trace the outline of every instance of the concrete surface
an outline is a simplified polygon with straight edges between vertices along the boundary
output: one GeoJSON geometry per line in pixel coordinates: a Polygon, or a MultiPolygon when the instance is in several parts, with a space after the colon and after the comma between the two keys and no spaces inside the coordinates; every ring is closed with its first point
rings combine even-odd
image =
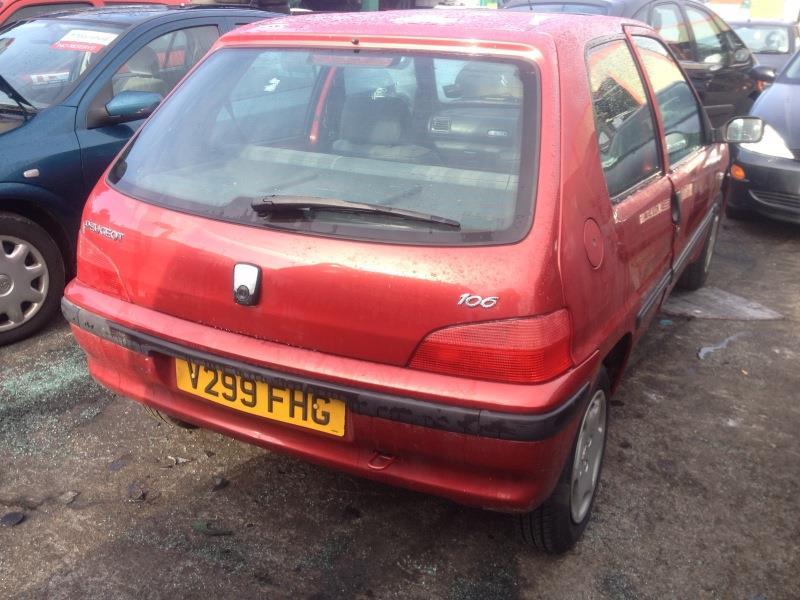
{"type": "Polygon", "coordinates": [[[199,430],[187,431],[156,424],[136,403],[114,398],[89,379],[82,356],[63,321],[54,324],[41,336],[0,350],[0,514],[22,511],[27,518],[15,527],[0,527],[0,598],[432,598],[457,599],[552,598],[726,598],[759,600],[800,597],[799,504],[800,493],[800,228],[762,220],[724,225],[709,284],[780,313],[784,319],[767,321],[707,320],[663,315],[657,318],[632,361],[625,380],[613,401],[609,445],[594,517],[577,549],[562,558],[549,558],[514,542],[507,517],[465,508],[446,501],[355,479],[199,430]],[[230,483],[214,492],[216,476],[230,483]],[[700,360],[697,351],[719,345],[700,360]]]}

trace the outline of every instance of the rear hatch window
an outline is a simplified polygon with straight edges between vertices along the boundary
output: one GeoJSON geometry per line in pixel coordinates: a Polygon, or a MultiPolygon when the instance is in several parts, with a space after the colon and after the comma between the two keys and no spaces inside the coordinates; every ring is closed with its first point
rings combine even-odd
{"type": "Polygon", "coordinates": [[[489,244],[519,241],[530,228],[538,125],[536,73],[528,63],[417,53],[275,49],[230,49],[214,52],[150,120],[112,168],[108,181],[123,193],[154,204],[211,218],[253,226],[353,239],[426,244],[489,244]]]}

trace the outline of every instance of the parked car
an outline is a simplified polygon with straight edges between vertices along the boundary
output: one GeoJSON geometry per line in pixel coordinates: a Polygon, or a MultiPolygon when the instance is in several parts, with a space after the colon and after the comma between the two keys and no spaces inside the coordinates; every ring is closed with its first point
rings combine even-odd
{"type": "Polygon", "coordinates": [[[754,54],[758,63],[779,71],[800,48],[800,25],[796,22],[789,22],[774,20],[750,20],[739,22],[730,21],[730,24],[740,38],[754,54]]]}
{"type": "Polygon", "coordinates": [[[751,111],[751,115],[759,117],[765,124],[761,141],[743,144],[737,148],[731,170],[731,188],[727,211],[728,216],[735,218],[745,218],[756,212],[778,220],[800,223],[800,126],[800,54],[796,53],[777,78],[759,97],[751,111]]]}
{"type": "Polygon", "coordinates": [[[276,19],[229,33],[138,132],[93,191],[84,211],[77,278],[68,286],[61,306],[98,382],[144,404],[168,422],[188,422],[354,474],[513,514],[525,539],[549,552],[563,552],[575,543],[589,520],[604,453],[610,393],[616,388],[631,350],[674,285],[699,288],[708,274],[723,201],[722,184],[729,157],[677,63],[652,28],[615,19],[567,15],[540,16],[496,11],[415,11],[276,19]]]}
{"type": "Polygon", "coordinates": [[[118,6],[123,5],[131,7],[132,4],[141,5],[153,4],[158,5],[181,4],[181,0],[138,0],[134,3],[127,0],[6,0],[0,0],[0,25],[13,23],[18,21],[31,19],[56,12],[62,12],[66,10],[71,10],[118,6]]]}
{"type": "Polygon", "coordinates": [[[222,32],[272,15],[259,10],[186,7],[139,6],[70,12],[18,23],[0,31],[0,239],[5,253],[0,253],[0,289],[9,288],[6,293],[0,292],[0,346],[24,338],[41,328],[58,309],[66,277],[74,275],[75,246],[83,202],[100,175],[153,108],[214,43],[222,32]]]}
{"type": "Polygon", "coordinates": [[[749,50],[732,29],[715,13],[700,3],[686,0],[576,0],[572,2],[553,2],[549,0],[511,0],[503,7],[512,11],[562,12],[617,16],[635,19],[650,24],[666,40],[688,74],[699,95],[714,126],[719,127],[733,116],[747,114],[759,91],[757,83],[765,76],[760,70],[753,70],[755,62],[749,50]]]}

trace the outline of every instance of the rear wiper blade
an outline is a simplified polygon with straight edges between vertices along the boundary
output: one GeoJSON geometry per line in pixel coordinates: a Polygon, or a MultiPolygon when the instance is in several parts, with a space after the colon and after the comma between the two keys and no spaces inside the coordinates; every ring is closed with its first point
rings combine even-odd
{"type": "Polygon", "coordinates": [[[37,111],[36,107],[27,100],[0,74],[0,91],[3,92],[19,106],[20,110],[27,116],[33,116],[37,111]]]}
{"type": "Polygon", "coordinates": [[[367,213],[394,216],[410,220],[435,224],[457,229],[461,229],[461,224],[457,221],[444,217],[401,208],[360,203],[342,200],[304,196],[284,195],[271,195],[256,199],[251,202],[252,209],[261,217],[280,212],[288,212],[305,209],[316,210],[367,213]]]}

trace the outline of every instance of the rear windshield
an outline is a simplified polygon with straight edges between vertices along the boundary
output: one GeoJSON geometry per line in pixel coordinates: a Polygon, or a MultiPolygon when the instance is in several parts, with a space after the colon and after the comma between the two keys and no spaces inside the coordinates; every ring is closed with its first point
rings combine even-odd
{"type": "Polygon", "coordinates": [[[109,173],[109,182],[125,194],[173,209],[237,223],[322,235],[372,240],[438,244],[487,244],[519,241],[531,226],[535,141],[535,75],[530,67],[520,63],[402,53],[271,49],[223,49],[211,55],[148,122],[109,173]],[[280,205],[280,210],[257,211],[252,206],[265,204],[280,205]]]}
{"type": "Polygon", "coordinates": [[[788,54],[790,51],[790,30],[786,26],[776,25],[749,25],[735,25],[734,30],[752,52],[764,54],[788,54]]]}
{"type": "MultiPolygon", "coordinates": [[[[54,19],[41,19],[22,23],[3,30],[0,34],[0,74],[21,97],[37,109],[47,108],[63,99],[77,84],[89,68],[119,39],[124,29],[112,24],[54,19]]],[[[16,104],[8,91],[0,91],[0,106],[12,106],[16,104]]]]}

